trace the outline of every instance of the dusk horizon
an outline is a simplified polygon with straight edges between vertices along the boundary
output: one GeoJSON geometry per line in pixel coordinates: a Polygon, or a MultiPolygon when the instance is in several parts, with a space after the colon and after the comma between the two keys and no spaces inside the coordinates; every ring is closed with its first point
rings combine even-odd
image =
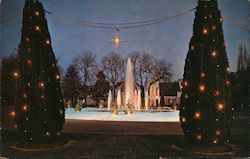
{"type": "MultiPolygon", "coordinates": [[[[119,23],[150,20],[174,15],[196,7],[198,1],[194,0],[186,1],[174,1],[170,0],[166,1],[162,0],[157,2],[153,1],[114,1],[110,0],[105,2],[96,0],[92,1],[52,1],[44,0],[42,2],[45,9],[53,14],[69,18],[76,20],[89,21],[108,23],[119,23]]],[[[193,32],[192,27],[193,27],[194,11],[188,12],[188,14],[153,25],[141,27],[120,29],[119,34],[120,38],[127,41],[119,45],[119,54],[124,58],[134,51],[144,52],[148,53],[157,58],[163,59],[172,64],[173,81],[182,78],[185,59],[188,51],[188,44],[191,38],[193,32]]],[[[52,40],[51,42],[55,55],[64,71],[72,62],[74,58],[83,52],[90,51],[97,55],[97,60],[99,64],[103,56],[111,52],[115,52],[115,46],[108,41],[115,37],[115,29],[110,29],[94,28],[67,23],[47,13],[46,17],[48,21],[48,25],[52,40]]],[[[246,46],[249,53],[248,35],[246,31],[231,23],[231,19],[243,25],[247,26],[248,12],[248,2],[244,0],[238,1],[223,0],[218,2],[219,9],[225,18],[223,21],[223,27],[230,67],[234,73],[237,68],[237,58],[239,50],[239,45],[242,44],[246,46]],[[229,20],[225,19],[229,17],[229,20]]],[[[9,55],[14,52],[14,48],[17,48],[20,41],[21,28],[21,24],[22,16],[19,16],[12,20],[6,22],[9,18],[14,16],[18,13],[22,13],[22,8],[25,2],[23,1],[3,1],[1,5],[2,15],[2,23],[1,50],[1,59],[9,55]]]]}

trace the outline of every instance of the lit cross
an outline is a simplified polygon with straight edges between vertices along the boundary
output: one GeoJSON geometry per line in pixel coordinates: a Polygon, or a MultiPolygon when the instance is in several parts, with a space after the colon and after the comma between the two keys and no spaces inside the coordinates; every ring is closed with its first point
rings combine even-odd
{"type": "Polygon", "coordinates": [[[118,52],[120,43],[126,42],[126,40],[122,39],[120,39],[118,35],[119,29],[116,29],[116,33],[115,38],[114,38],[108,41],[114,43],[115,44],[116,52],[117,54],[118,52]]]}

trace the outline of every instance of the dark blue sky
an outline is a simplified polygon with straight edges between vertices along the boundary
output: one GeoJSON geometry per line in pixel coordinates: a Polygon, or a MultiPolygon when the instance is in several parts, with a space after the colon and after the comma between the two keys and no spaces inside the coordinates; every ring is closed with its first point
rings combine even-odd
{"type": "MultiPolygon", "coordinates": [[[[127,22],[148,20],[176,14],[195,7],[197,4],[197,0],[42,0],[45,9],[59,15],[83,20],[103,22],[127,22]]],[[[192,28],[194,17],[194,12],[187,15],[155,25],[137,28],[127,29],[121,29],[120,33],[120,37],[128,41],[120,46],[120,53],[124,57],[133,51],[145,51],[159,58],[164,58],[173,65],[174,79],[182,78],[185,58],[188,50],[188,46],[192,33],[192,28]]],[[[94,52],[98,57],[99,61],[103,55],[115,51],[114,45],[107,41],[115,36],[115,31],[111,30],[99,29],[67,24],[47,14],[49,29],[52,39],[52,44],[56,57],[60,58],[59,62],[65,69],[76,55],[88,50],[94,52]]],[[[249,33],[233,25],[224,19],[223,26],[225,40],[227,44],[227,51],[232,71],[235,71],[239,44],[244,43],[249,49],[249,33]]],[[[1,24],[1,58],[10,54],[18,45],[20,41],[21,21],[21,16],[16,19],[7,23],[1,24]]],[[[219,0],[219,7],[222,11],[222,15],[226,16],[244,25],[248,25],[248,20],[249,8],[247,0],[219,0]]],[[[1,18],[3,21],[23,11],[24,0],[3,0],[1,7],[1,18]]]]}

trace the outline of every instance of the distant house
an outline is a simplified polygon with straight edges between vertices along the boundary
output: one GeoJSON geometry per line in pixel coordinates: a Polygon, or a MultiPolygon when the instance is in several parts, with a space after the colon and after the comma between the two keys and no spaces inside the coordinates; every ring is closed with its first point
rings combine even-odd
{"type": "Polygon", "coordinates": [[[149,103],[151,107],[164,106],[177,106],[180,104],[180,100],[182,87],[181,82],[164,83],[158,81],[151,85],[149,89],[149,103]]]}

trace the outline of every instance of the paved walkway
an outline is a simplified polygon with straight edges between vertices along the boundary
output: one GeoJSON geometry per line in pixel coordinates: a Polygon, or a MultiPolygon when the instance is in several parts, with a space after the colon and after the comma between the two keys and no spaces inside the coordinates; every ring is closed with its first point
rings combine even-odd
{"type": "Polygon", "coordinates": [[[64,127],[63,132],[72,132],[83,133],[104,134],[113,134],[140,135],[183,135],[183,133],[179,122],[137,122],[115,121],[104,121],[82,120],[74,120],[66,119],[64,127]]]}

